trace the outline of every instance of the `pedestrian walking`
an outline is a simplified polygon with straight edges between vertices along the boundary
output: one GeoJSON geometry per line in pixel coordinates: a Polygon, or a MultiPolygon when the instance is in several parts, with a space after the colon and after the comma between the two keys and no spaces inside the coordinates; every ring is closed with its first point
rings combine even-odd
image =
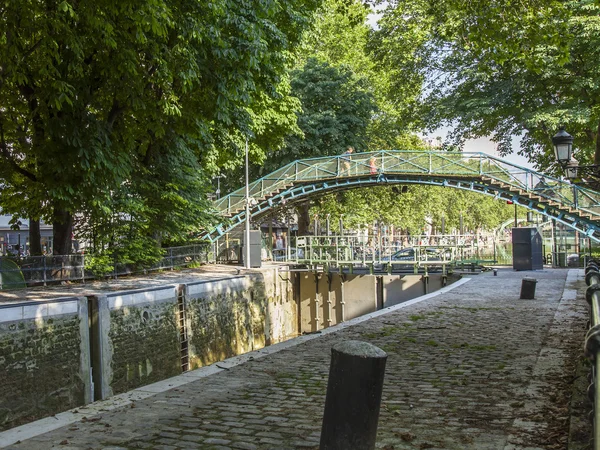
{"type": "Polygon", "coordinates": [[[342,154],[342,168],[341,175],[350,175],[351,160],[351,156],[354,151],[353,147],[349,146],[346,151],[342,154]]]}

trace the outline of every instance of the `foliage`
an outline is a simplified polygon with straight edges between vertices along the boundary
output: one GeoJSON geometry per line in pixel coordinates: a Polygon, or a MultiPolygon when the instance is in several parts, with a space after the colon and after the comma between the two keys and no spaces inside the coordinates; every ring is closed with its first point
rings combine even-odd
{"type": "Polygon", "coordinates": [[[546,169],[552,164],[551,138],[562,123],[576,138],[579,161],[600,163],[600,140],[598,136],[600,121],[600,85],[597,78],[600,35],[600,6],[591,0],[513,2],[509,0],[465,2],[453,0],[390,1],[374,38],[377,60],[394,74],[396,97],[404,102],[407,92],[423,92],[422,102],[415,101],[413,122],[435,128],[445,123],[455,126],[454,144],[460,145],[465,138],[491,136],[502,155],[510,154],[513,135],[522,137],[520,153],[526,156],[539,168],[546,169]]]}
{"type": "Polygon", "coordinates": [[[311,211],[312,216],[318,216],[321,220],[329,214],[332,226],[335,230],[341,216],[346,228],[363,228],[371,226],[375,221],[396,227],[412,234],[420,233],[428,223],[441,233],[442,217],[445,223],[446,232],[459,229],[462,215],[464,230],[494,229],[502,222],[512,217],[514,212],[512,205],[507,205],[503,202],[484,197],[480,194],[449,188],[422,186],[381,186],[326,195],[320,198],[311,211]]]}
{"type": "Polygon", "coordinates": [[[99,254],[90,254],[85,256],[84,267],[84,271],[91,273],[96,277],[105,277],[113,273],[114,269],[114,260],[113,256],[108,253],[101,253],[99,254]]]}
{"type": "Polygon", "coordinates": [[[264,169],[277,168],[296,159],[339,154],[344,152],[348,146],[365,147],[367,138],[366,131],[375,106],[372,94],[368,90],[365,79],[357,77],[346,66],[338,68],[310,57],[303,68],[292,72],[292,93],[300,99],[302,110],[298,115],[298,124],[303,136],[292,135],[287,137],[284,148],[271,154],[264,169]]]}
{"type": "Polygon", "coordinates": [[[71,217],[78,216],[79,226],[104,233],[104,242],[121,235],[107,225],[132,213],[121,209],[125,203],[133,204],[142,224],[131,230],[141,242],[158,234],[178,237],[211,222],[210,205],[206,197],[209,177],[226,164],[239,164],[243,135],[250,133],[254,123],[263,127],[256,135],[276,147],[290,128],[294,102],[281,84],[292,53],[320,0],[258,1],[220,0],[211,1],[155,0],[147,2],[68,1],[44,2],[8,0],[0,9],[0,144],[0,180],[3,185],[0,204],[7,212],[43,219],[55,225],[55,248],[69,248],[71,217]],[[274,113],[284,116],[273,132],[264,125],[274,113]]]}
{"type": "Polygon", "coordinates": [[[372,94],[377,106],[377,113],[371,117],[367,131],[368,139],[365,146],[370,150],[389,149],[417,149],[420,141],[415,134],[416,128],[407,126],[414,109],[414,105],[419,93],[419,85],[412,89],[404,89],[401,93],[397,91],[398,87],[397,80],[405,80],[411,74],[399,73],[380,63],[375,56],[378,49],[378,42],[373,39],[373,31],[368,22],[368,16],[372,11],[368,4],[358,0],[326,0],[317,12],[315,23],[303,40],[300,64],[304,64],[307,58],[315,58],[336,67],[343,66],[349,67],[357,76],[364,78],[364,83],[372,94]]]}

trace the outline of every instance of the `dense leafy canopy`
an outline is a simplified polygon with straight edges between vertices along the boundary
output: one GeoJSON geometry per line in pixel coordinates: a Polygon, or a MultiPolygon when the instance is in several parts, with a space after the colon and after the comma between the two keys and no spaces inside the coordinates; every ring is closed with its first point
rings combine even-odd
{"type": "MultiPolygon", "coordinates": [[[[526,132],[525,149],[545,147],[557,124],[565,122],[581,141],[597,142],[598,118],[595,83],[597,10],[592,2],[473,2],[414,0],[390,3],[377,32],[366,23],[370,9],[362,0],[151,0],[144,2],[104,0],[66,1],[7,0],[0,7],[0,208],[17,216],[54,223],[54,253],[69,253],[73,228],[77,237],[91,243],[102,262],[117,254],[125,261],[149,263],[160,254],[160,244],[181,243],[214,222],[208,195],[214,188],[210,180],[220,173],[223,192],[243,185],[244,147],[248,138],[253,179],[298,158],[340,154],[349,146],[362,150],[424,148],[416,133],[424,125],[436,126],[445,121],[456,122],[458,139],[493,134],[505,150],[510,135],[526,132]]],[[[505,206],[460,192],[420,187],[378,187],[317,198],[311,214],[343,214],[355,226],[381,221],[412,231],[445,218],[450,228],[464,211],[467,227],[486,227],[510,214],[505,206]]],[[[537,153],[537,162],[546,164],[545,153],[537,153]]]]}
{"type": "Polygon", "coordinates": [[[502,222],[514,216],[513,207],[501,202],[483,198],[480,194],[455,189],[425,186],[411,186],[407,187],[395,186],[384,186],[327,195],[319,199],[313,210],[313,215],[322,219],[329,214],[334,229],[342,216],[346,228],[370,228],[375,223],[391,225],[401,232],[419,234],[428,226],[440,233],[443,219],[446,232],[458,231],[462,217],[463,230],[493,230],[502,222]],[[353,205],[350,210],[346,205],[353,205]]]}
{"type": "MultiPolygon", "coordinates": [[[[0,178],[3,185],[0,204],[5,211],[48,220],[55,225],[55,253],[70,252],[71,223],[76,217],[83,232],[92,234],[110,224],[128,227],[130,239],[166,238],[175,239],[208,223],[207,179],[226,164],[239,165],[243,136],[254,132],[264,145],[277,145],[292,126],[293,109],[284,82],[292,51],[298,43],[319,0],[215,0],[210,2],[182,0],[154,0],[145,2],[98,0],[37,2],[11,0],[0,5],[0,178]],[[274,115],[282,116],[279,129],[271,130],[264,125],[274,115]]],[[[109,234],[103,233],[103,241],[123,237],[118,226],[109,234]]]]}
{"type": "MultiPolygon", "coordinates": [[[[350,70],[363,79],[360,87],[373,96],[377,109],[371,116],[364,132],[366,138],[337,146],[325,145],[315,137],[321,137],[320,131],[343,129],[345,122],[341,115],[332,114],[330,110],[341,110],[338,106],[340,97],[330,85],[322,82],[326,77],[315,79],[310,71],[296,71],[297,86],[304,89],[294,91],[300,98],[303,108],[298,121],[305,137],[295,137],[289,141],[301,144],[283,148],[265,169],[270,169],[298,158],[342,153],[345,145],[354,145],[359,149],[377,150],[383,148],[412,149],[425,149],[426,145],[413,131],[419,123],[415,120],[421,85],[420,73],[400,70],[381,63],[381,34],[374,34],[367,22],[368,9],[359,1],[327,0],[319,11],[312,31],[305,36],[302,54],[311,56],[299,60],[314,71],[314,59],[318,59],[323,67],[339,67],[346,71],[350,70]]],[[[512,209],[504,204],[479,195],[458,191],[415,186],[404,189],[383,186],[327,195],[315,200],[309,212],[305,207],[300,209],[300,227],[303,232],[314,217],[324,218],[329,214],[336,224],[342,214],[349,227],[370,226],[375,222],[390,224],[410,232],[421,230],[426,223],[440,223],[442,214],[448,226],[457,228],[460,214],[464,216],[464,225],[471,229],[495,227],[498,223],[513,214],[512,209]]],[[[415,25],[412,38],[418,39],[419,27],[415,25]]]]}
{"type": "Polygon", "coordinates": [[[364,150],[367,146],[367,129],[376,106],[365,79],[358,77],[345,66],[335,67],[325,62],[320,62],[313,58],[309,58],[301,69],[292,72],[292,93],[300,99],[302,109],[298,114],[298,125],[303,135],[290,135],[285,141],[285,146],[270,155],[268,164],[264,166],[266,170],[272,170],[297,159],[340,154],[344,152],[349,145],[364,150]]]}
{"type": "Polygon", "coordinates": [[[390,1],[375,37],[374,51],[379,62],[396,74],[398,98],[423,92],[415,103],[417,123],[435,128],[445,123],[455,126],[454,141],[459,144],[466,138],[492,136],[502,154],[511,153],[512,136],[523,136],[520,153],[525,155],[540,168],[545,169],[552,163],[551,138],[562,124],[576,137],[579,160],[600,163],[600,85],[599,80],[600,6],[592,0],[515,2],[510,0],[463,2],[454,0],[410,0],[406,1],[390,1]]]}

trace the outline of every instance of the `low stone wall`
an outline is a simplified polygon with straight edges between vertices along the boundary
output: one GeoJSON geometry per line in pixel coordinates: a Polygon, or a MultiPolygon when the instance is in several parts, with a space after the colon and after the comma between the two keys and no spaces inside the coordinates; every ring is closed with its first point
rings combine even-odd
{"type": "Polygon", "coordinates": [[[297,304],[294,300],[291,279],[278,277],[280,272],[276,271],[259,274],[250,277],[240,277],[191,283],[185,286],[186,312],[189,345],[190,369],[199,367],[283,341],[298,335],[297,320],[297,304]]]}
{"type": "Polygon", "coordinates": [[[265,322],[266,300],[262,282],[243,277],[232,279],[218,280],[187,284],[186,289],[187,317],[189,333],[190,368],[196,368],[265,346],[265,322]]]}
{"type": "Polygon", "coordinates": [[[439,289],[446,283],[451,283],[457,280],[459,276],[436,274],[430,274],[427,278],[420,274],[384,275],[365,275],[313,272],[296,272],[297,288],[297,296],[299,303],[299,332],[304,333],[314,332],[328,327],[417,297],[439,289]]]}
{"type": "Polygon", "coordinates": [[[89,354],[87,350],[88,342],[88,300],[84,297],[57,299],[53,301],[0,305],[0,429],[7,429],[30,421],[89,403],[91,399],[89,354]]]}
{"type": "Polygon", "coordinates": [[[275,270],[263,273],[234,277],[78,298],[0,305],[0,430],[6,429],[152,383],[180,374],[184,368],[192,369],[294,337],[298,334],[297,317],[297,304],[293,296],[292,281],[275,270]]]}

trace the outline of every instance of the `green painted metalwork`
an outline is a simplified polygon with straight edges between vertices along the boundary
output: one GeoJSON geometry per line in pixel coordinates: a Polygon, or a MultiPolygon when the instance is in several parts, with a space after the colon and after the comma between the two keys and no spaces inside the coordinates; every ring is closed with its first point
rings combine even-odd
{"type": "MultiPolygon", "coordinates": [[[[341,190],[384,184],[426,184],[468,190],[512,202],[553,219],[584,234],[600,243],[600,193],[593,190],[558,179],[483,153],[383,150],[379,151],[308,159],[295,161],[250,184],[249,189],[251,218],[257,218],[270,211],[294,203],[312,195],[326,191],[341,190]]],[[[245,202],[244,187],[214,202],[215,208],[224,218],[224,222],[205,235],[206,239],[213,241],[245,221],[245,202]]]]}

